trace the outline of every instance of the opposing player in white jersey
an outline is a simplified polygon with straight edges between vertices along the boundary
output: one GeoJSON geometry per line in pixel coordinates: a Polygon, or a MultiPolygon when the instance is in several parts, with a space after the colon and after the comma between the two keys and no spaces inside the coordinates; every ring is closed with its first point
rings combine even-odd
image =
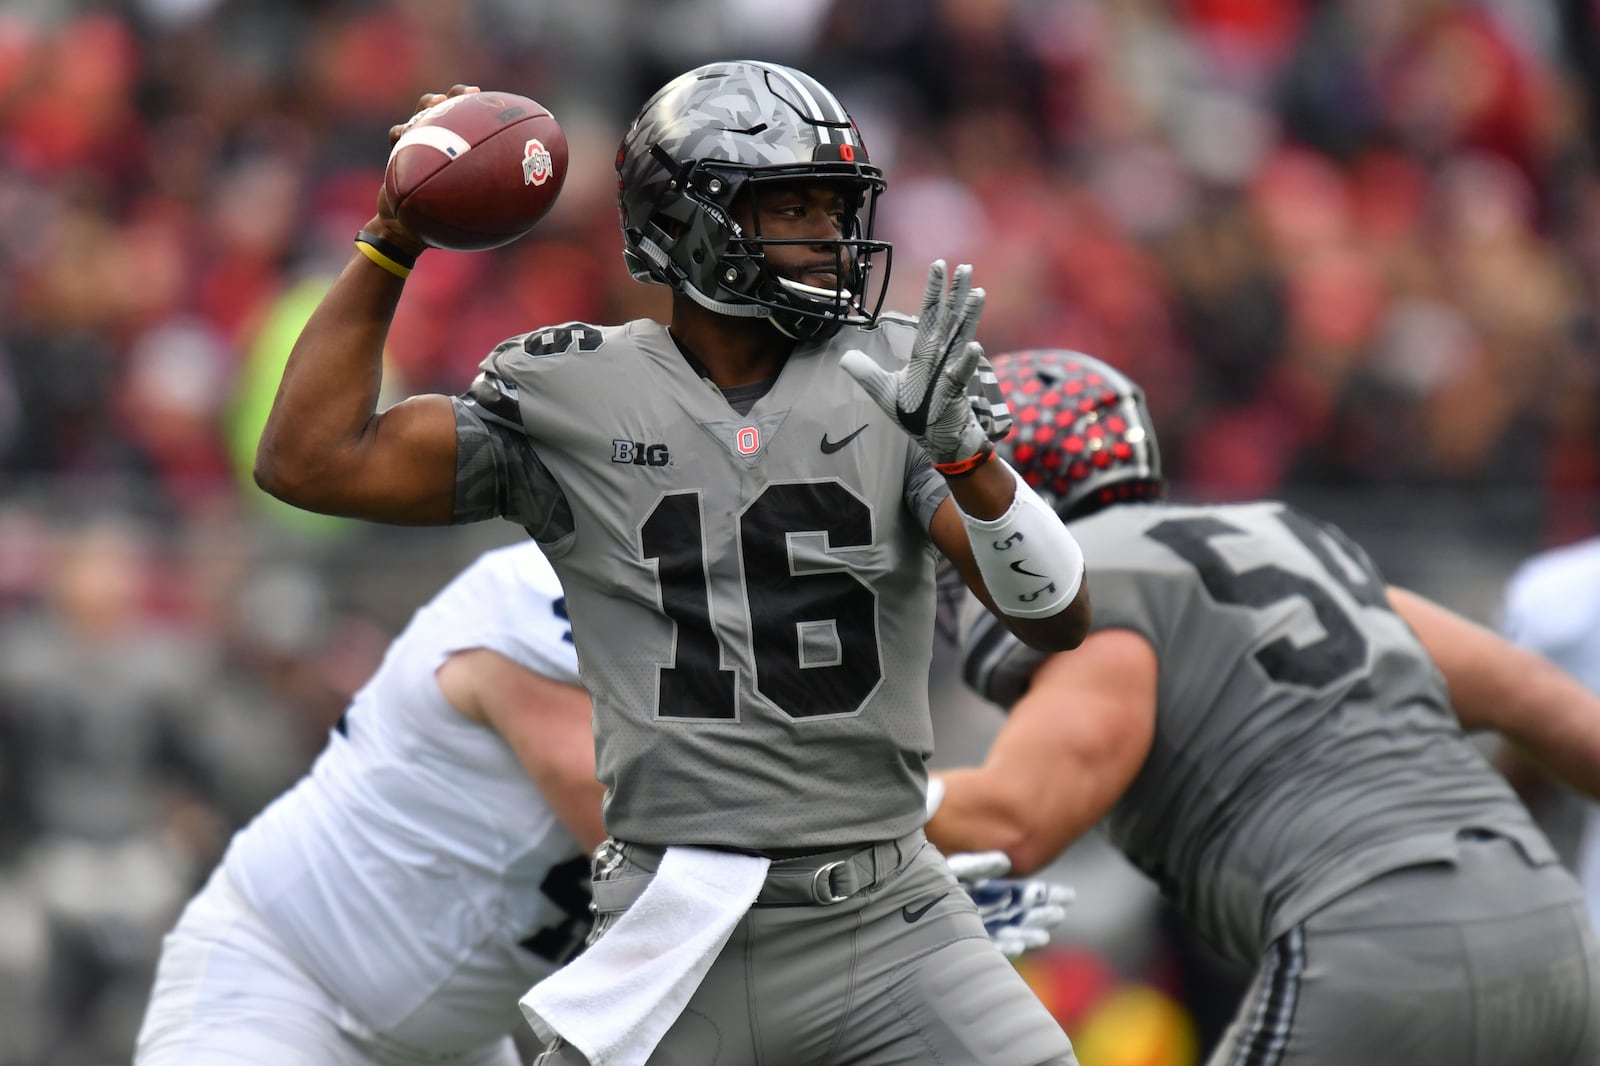
{"type": "Polygon", "coordinates": [[[1471,1062],[1575,1066],[1600,1062],[1600,954],[1577,887],[1514,794],[1465,736],[1464,729],[1496,729],[1590,794],[1600,794],[1600,702],[1552,664],[1418,596],[1385,585],[1365,553],[1334,527],[1277,502],[1189,506],[1165,502],[1156,441],[1140,389],[1116,370],[1079,352],[1032,351],[997,357],[994,370],[1019,422],[1004,451],[1071,523],[1088,559],[1096,606],[1092,635],[1071,655],[1046,655],[1025,647],[965,604],[963,674],[977,690],[1011,711],[982,767],[949,772],[928,835],[945,848],[1003,847],[1021,871],[1036,868],[1103,819],[1111,840],[1164,890],[1202,938],[1257,977],[1212,1062],[1213,1066],[1443,1066],[1471,1062]]]}
{"type": "Polygon", "coordinates": [[[578,951],[590,927],[587,851],[601,840],[600,786],[594,779],[589,699],[581,687],[560,585],[536,545],[530,544],[488,552],[417,612],[329,736],[328,745],[306,777],[237,834],[214,874],[165,941],[135,1061],[141,1066],[360,1066],[450,1062],[473,1066],[513,1066],[517,996],[578,951]]]}
{"type": "MultiPolygon", "coordinates": [[[[1592,538],[1535,555],[1519,566],[1508,583],[1502,613],[1501,627],[1507,638],[1554,661],[1593,692],[1600,693],[1600,538],[1592,538]]],[[[1577,874],[1585,893],[1592,924],[1600,930],[1600,805],[1590,803],[1585,808],[1575,861],[1577,874]]]]}
{"type": "Polygon", "coordinates": [[[539,327],[496,348],[464,397],[418,396],[378,412],[382,342],[420,242],[382,198],[349,263],[299,336],[257,451],[257,483],[299,507],[392,522],[439,523],[510,517],[543,544],[566,591],[585,684],[594,699],[596,751],[610,837],[594,869],[602,938],[529,999],[530,1018],[564,1037],[547,1059],[572,1064],[616,1054],[657,1063],[869,1066],[925,1060],[1006,1066],[1075,1061],[1066,1036],[986,937],[980,917],[921,832],[932,730],[928,699],[936,550],[954,561],[971,589],[1031,646],[1060,651],[1081,642],[1090,616],[1076,544],[1063,524],[993,451],[1005,405],[967,391],[987,378],[975,334],[984,298],[966,269],[934,264],[919,318],[879,315],[868,279],[882,276],[888,247],[871,236],[882,179],[846,110],[826,87],[794,69],[756,61],[709,64],[676,78],[647,101],[616,154],[625,257],[634,276],[673,289],[672,321],[539,327]]]}

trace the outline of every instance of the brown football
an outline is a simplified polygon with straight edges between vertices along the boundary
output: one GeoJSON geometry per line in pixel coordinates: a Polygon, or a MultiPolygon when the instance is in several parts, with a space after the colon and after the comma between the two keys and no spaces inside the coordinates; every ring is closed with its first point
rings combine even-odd
{"type": "Polygon", "coordinates": [[[400,220],[431,247],[465,251],[503,246],[528,233],[553,206],[567,174],[568,149],[563,130],[547,109],[527,97],[500,91],[484,91],[452,97],[417,114],[407,125],[391,151],[385,174],[386,193],[400,220]]]}

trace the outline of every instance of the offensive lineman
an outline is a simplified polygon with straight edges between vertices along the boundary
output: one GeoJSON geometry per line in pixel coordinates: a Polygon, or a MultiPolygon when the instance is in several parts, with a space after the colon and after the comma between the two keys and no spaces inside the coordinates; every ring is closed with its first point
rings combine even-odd
{"type": "Polygon", "coordinates": [[[136,1053],[136,1066],[365,1066],[447,1061],[465,1066],[515,1066],[516,999],[576,952],[590,928],[587,851],[602,839],[588,695],[581,689],[560,586],[535,544],[488,551],[417,612],[329,736],[328,744],[307,776],[235,836],[221,864],[166,939],[136,1053]]]}
{"type": "Polygon", "coordinates": [[[1091,567],[1096,606],[1092,635],[1071,655],[1045,655],[1025,647],[969,606],[962,606],[963,674],[979,693],[1011,710],[981,769],[951,771],[934,782],[929,837],[944,848],[1003,848],[1021,872],[1038,867],[1104,818],[1111,840],[1168,894],[1202,938],[1257,977],[1211,1066],[1438,1066],[1474,1062],[1575,1066],[1600,1062],[1600,955],[1578,889],[1509,787],[1465,737],[1462,729],[1496,729],[1591,795],[1600,794],[1600,702],[1552,665],[1416,595],[1385,585],[1364,552],[1335,528],[1276,502],[1198,506],[1165,503],[1156,442],[1141,390],[1116,370],[1076,351],[1027,351],[996,358],[994,368],[1021,427],[1005,448],[1019,469],[1073,525],[1091,567]]]}
{"type": "MultiPolygon", "coordinates": [[[[674,290],[672,321],[540,328],[498,346],[465,397],[419,396],[377,413],[381,344],[420,241],[395,219],[386,199],[296,345],[259,446],[255,477],[266,491],[308,509],[392,522],[447,523],[506,516],[524,525],[551,557],[567,594],[586,687],[594,697],[596,746],[609,835],[595,883],[619,882],[601,924],[627,917],[629,898],[680,845],[770,860],[766,883],[731,928],[701,931],[723,943],[676,1024],[642,1051],[654,1063],[870,1064],[911,1059],[1014,1066],[1075,1061],[1066,1036],[986,937],[979,916],[921,833],[931,732],[926,689],[934,611],[932,542],[1016,635],[1040,649],[1067,650],[1082,640],[1090,617],[1078,549],[1065,527],[993,452],[989,438],[1004,432],[1004,406],[968,398],[982,356],[973,336],[984,299],[963,266],[950,284],[936,262],[919,319],[877,315],[867,295],[874,260],[888,251],[870,232],[881,179],[843,106],[810,76],[772,63],[710,63],[667,84],[642,109],[618,151],[619,201],[629,270],[674,290]]],[[[581,1047],[556,1047],[548,1062],[583,1063],[581,1047]]]]}

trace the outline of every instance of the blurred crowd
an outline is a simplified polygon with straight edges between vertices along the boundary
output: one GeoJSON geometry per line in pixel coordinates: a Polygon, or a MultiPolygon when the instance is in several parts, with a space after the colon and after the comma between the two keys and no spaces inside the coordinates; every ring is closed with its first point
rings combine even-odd
{"type": "Polygon", "coordinates": [[[1319,494],[1405,502],[1382,517],[1405,531],[1434,497],[1470,501],[1448,513],[1510,556],[1598,531],[1600,516],[1600,17],[1589,0],[527,0],[6,0],[0,7],[0,984],[0,1065],[124,1062],[157,938],[231,831],[300,771],[391,632],[487,536],[364,528],[273,507],[249,482],[254,443],[292,339],[373,208],[392,124],[406,119],[419,95],[461,82],[521,92],[551,107],[568,134],[572,162],[560,203],[532,236],[491,254],[428,253],[412,278],[388,347],[390,392],[461,391],[495,342],[537,324],[662,313],[663,292],[632,283],[622,268],[610,164],[625,123],[649,92],[683,68],[745,54],[796,64],[825,80],[851,108],[890,182],[878,222],[896,248],[888,306],[913,310],[929,259],[971,262],[990,296],[980,335],[991,352],[1027,345],[1083,348],[1124,367],[1149,388],[1171,474],[1192,497],[1319,494]]]}

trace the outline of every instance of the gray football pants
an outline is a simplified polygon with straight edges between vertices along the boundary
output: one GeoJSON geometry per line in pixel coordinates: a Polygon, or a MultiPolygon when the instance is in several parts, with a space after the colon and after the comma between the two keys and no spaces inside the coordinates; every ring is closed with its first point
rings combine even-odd
{"type": "MultiPolygon", "coordinates": [[[[938,853],[918,832],[874,850],[888,858],[864,886],[837,903],[764,903],[767,889],[741,921],[682,1014],[649,1059],[651,1066],[1030,1066],[1076,1066],[1067,1036],[1002,954],[989,941],[977,911],[938,853]]],[[[617,895],[603,887],[608,880],[641,885],[655,870],[661,852],[622,843],[602,848],[595,867],[597,922],[591,943],[615,922],[617,895]],[[607,858],[620,850],[620,864],[607,858]]],[[[766,884],[784,879],[791,888],[812,883],[811,871],[860,849],[774,862],[766,884]]],[[[542,1066],[588,1066],[580,1053],[558,1041],[535,1062],[542,1066]]]]}
{"type": "Polygon", "coordinates": [[[1380,877],[1339,898],[1273,943],[1234,1021],[1208,1066],[1593,1066],[1600,1063],[1600,952],[1576,881],[1560,866],[1531,867],[1509,840],[1462,840],[1460,861],[1405,868],[1380,877]]]}

